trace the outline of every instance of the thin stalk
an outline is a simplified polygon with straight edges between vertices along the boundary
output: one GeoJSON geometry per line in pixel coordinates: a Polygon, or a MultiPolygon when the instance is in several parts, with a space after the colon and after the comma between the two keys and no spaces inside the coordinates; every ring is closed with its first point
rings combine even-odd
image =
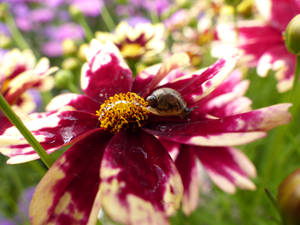
{"type": "MultiPolygon", "coordinates": [[[[291,98],[290,96],[291,101],[294,105],[294,109],[296,105],[296,98],[297,88],[299,80],[300,68],[300,56],[297,56],[296,62],[296,66],[295,68],[293,84],[291,94],[291,98]]],[[[295,108],[294,112],[296,110],[295,108]]]]}
{"type": "Polygon", "coordinates": [[[81,25],[84,30],[86,39],[89,41],[91,41],[93,38],[93,33],[87,21],[86,20],[86,19],[82,12],[81,11],[77,18],[77,22],[81,25]]]}
{"type": "Polygon", "coordinates": [[[69,83],[67,88],[72,92],[75,93],[79,94],[80,92],[78,88],[72,83],[69,83]]]}
{"type": "Polygon", "coordinates": [[[108,10],[105,5],[104,3],[101,10],[101,16],[108,30],[111,32],[114,30],[115,26],[115,24],[108,10]]]}
{"type": "Polygon", "coordinates": [[[7,117],[16,127],[28,142],[33,148],[40,157],[44,164],[49,168],[50,168],[53,163],[53,161],[40,144],[32,134],[25,126],[23,122],[21,120],[13,111],[1,93],[0,96],[0,108],[7,117]]]}
{"type": "Polygon", "coordinates": [[[23,50],[26,49],[30,49],[30,47],[29,45],[23,37],[21,33],[17,27],[13,17],[9,11],[7,10],[5,17],[4,15],[5,21],[10,31],[13,38],[13,39],[19,48],[23,50]]]}
{"type": "Polygon", "coordinates": [[[236,34],[236,41],[238,41],[239,35],[238,20],[238,5],[235,4],[234,8],[233,6],[234,14],[234,27],[236,34]]]}
{"type": "Polygon", "coordinates": [[[270,192],[269,189],[265,188],[265,192],[268,198],[272,204],[273,206],[277,211],[277,213],[278,211],[280,215],[280,212],[278,208],[277,201],[276,200],[270,192]]]}

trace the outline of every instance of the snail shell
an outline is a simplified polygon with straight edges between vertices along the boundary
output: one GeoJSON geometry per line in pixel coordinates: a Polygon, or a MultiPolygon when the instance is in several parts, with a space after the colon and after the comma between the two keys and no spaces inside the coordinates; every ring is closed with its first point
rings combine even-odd
{"type": "Polygon", "coordinates": [[[146,100],[149,104],[148,109],[150,112],[156,115],[163,116],[179,116],[186,119],[187,115],[195,108],[188,108],[180,93],[173,89],[169,88],[161,88],[156,90],[153,93],[147,97],[146,100]]]}

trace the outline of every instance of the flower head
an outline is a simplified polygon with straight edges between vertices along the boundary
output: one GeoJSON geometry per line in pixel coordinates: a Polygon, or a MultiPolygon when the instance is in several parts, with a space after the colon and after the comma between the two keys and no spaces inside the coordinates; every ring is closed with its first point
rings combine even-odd
{"type": "MultiPolygon", "coordinates": [[[[208,105],[208,100],[219,94],[213,92],[226,78],[235,65],[235,57],[228,60],[221,59],[207,69],[190,74],[185,74],[176,70],[189,65],[189,57],[183,53],[174,55],[162,64],[148,68],[137,75],[135,80],[117,47],[110,43],[103,44],[93,39],[87,57],[87,62],[82,69],[81,86],[85,95],[65,94],[55,97],[47,107],[48,112],[32,114],[32,120],[26,124],[49,154],[63,146],[74,144],[55,163],[38,185],[31,204],[30,213],[33,225],[50,223],[63,224],[92,224],[96,220],[100,207],[114,220],[127,224],[168,224],[167,218],[174,213],[179,206],[183,191],[181,177],[185,179],[183,183],[185,190],[190,190],[181,169],[187,165],[186,170],[190,170],[190,164],[173,162],[162,140],[182,146],[188,151],[181,151],[180,154],[202,154],[201,161],[211,173],[215,182],[232,188],[234,181],[247,186],[245,175],[252,172],[246,157],[230,146],[244,144],[265,136],[265,131],[281,124],[287,123],[289,119],[288,103],[253,111],[228,115],[227,111],[232,112],[237,100],[227,105],[230,94],[226,97],[221,95],[208,105]],[[146,101],[147,97],[160,88],[169,88],[177,91],[188,108],[193,109],[185,119],[173,114],[152,114],[146,101]],[[223,165],[217,171],[215,164],[223,165]],[[230,163],[236,158],[235,164],[230,163]]],[[[7,163],[20,163],[38,158],[35,152],[17,132],[15,128],[9,128],[0,136],[1,152],[10,157],[7,163]]],[[[165,112],[176,103],[167,98],[165,112]]]]}
{"type": "Polygon", "coordinates": [[[124,21],[119,24],[113,34],[102,32],[97,32],[96,35],[97,39],[101,41],[112,41],[119,49],[122,55],[126,59],[131,59],[147,61],[152,59],[160,53],[164,48],[164,27],[162,24],[158,24],[154,25],[150,23],[146,22],[142,22],[135,24],[132,26],[124,21]]]}
{"type": "MultiPolygon", "coordinates": [[[[54,72],[57,68],[50,68],[48,59],[44,58],[37,62],[31,51],[27,50],[21,51],[17,49],[13,49],[2,56],[0,64],[0,92],[5,98],[9,104],[15,107],[15,110],[19,111],[19,110],[25,113],[30,113],[36,109],[36,93],[31,90],[36,89],[42,91],[49,90],[53,85],[53,80],[48,75],[54,72]]],[[[6,126],[10,126],[10,124],[4,115],[1,112],[0,117],[1,123],[0,134],[6,126]]]]}
{"type": "MultiPolygon", "coordinates": [[[[239,35],[238,42],[233,44],[234,47],[237,47],[247,56],[249,65],[253,67],[257,67],[257,72],[259,76],[265,77],[270,70],[274,70],[276,79],[278,80],[277,88],[279,92],[283,92],[289,90],[292,86],[296,61],[296,57],[292,54],[288,52],[285,46],[283,35],[283,33],[289,21],[300,12],[299,3],[293,0],[257,0],[256,5],[260,14],[264,17],[265,21],[245,21],[239,24],[239,35]]],[[[235,33],[233,28],[228,29],[223,27],[224,28],[219,29],[218,35],[221,39],[223,43],[217,50],[215,48],[215,54],[222,55],[226,52],[230,51],[227,44],[223,44],[229,40],[229,39],[234,40],[235,33]],[[226,49],[222,48],[226,46],[226,49]]]]}

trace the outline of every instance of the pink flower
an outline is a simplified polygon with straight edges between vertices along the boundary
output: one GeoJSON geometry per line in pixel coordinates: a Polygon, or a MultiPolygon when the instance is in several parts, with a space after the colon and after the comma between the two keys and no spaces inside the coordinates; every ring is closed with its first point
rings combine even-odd
{"type": "MultiPolygon", "coordinates": [[[[257,67],[257,74],[263,77],[266,76],[270,70],[274,70],[276,72],[275,76],[278,81],[277,87],[279,92],[283,92],[289,90],[292,86],[296,57],[287,51],[283,39],[283,33],[289,21],[300,12],[300,6],[298,1],[294,0],[256,0],[256,5],[260,14],[262,15],[266,22],[250,21],[246,21],[239,26],[239,38],[236,46],[244,52],[246,56],[250,57],[249,65],[253,67],[257,67]]],[[[230,32],[222,30],[219,30],[219,37],[224,41],[230,32]]],[[[234,32],[232,28],[231,33],[234,32]]]]}
{"type": "MultiPolygon", "coordinates": [[[[66,94],[58,96],[47,106],[48,112],[32,114],[32,120],[26,123],[49,154],[66,145],[73,144],[55,163],[38,185],[31,204],[30,213],[32,224],[95,224],[100,207],[115,221],[126,224],[168,224],[168,216],[175,213],[180,203],[183,192],[181,177],[183,178],[184,192],[189,191],[190,171],[194,167],[193,163],[197,156],[217,184],[223,183],[229,187],[241,184],[249,185],[247,175],[254,175],[252,165],[241,152],[231,147],[253,141],[266,135],[266,131],[278,125],[287,123],[290,118],[288,111],[290,104],[282,104],[248,112],[240,113],[249,106],[248,101],[242,97],[246,84],[235,77],[222,84],[234,66],[237,59],[232,57],[228,60],[221,59],[207,69],[184,75],[172,72],[187,65],[189,60],[186,54],[175,54],[161,65],[150,67],[143,71],[133,80],[131,72],[115,46],[109,43],[102,44],[94,39],[88,52],[87,61],[82,70],[81,85],[84,95],[66,94]],[[197,106],[185,119],[177,116],[163,116],[151,114],[145,98],[160,87],[167,87],[178,91],[189,108],[197,106]],[[164,140],[185,149],[174,163],[160,140],[164,140]],[[180,163],[179,159],[187,159],[187,162],[180,163]]],[[[17,132],[15,128],[9,128],[0,136],[1,152],[10,157],[7,163],[19,163],[39,158],[35,152],[17,132]]]]}

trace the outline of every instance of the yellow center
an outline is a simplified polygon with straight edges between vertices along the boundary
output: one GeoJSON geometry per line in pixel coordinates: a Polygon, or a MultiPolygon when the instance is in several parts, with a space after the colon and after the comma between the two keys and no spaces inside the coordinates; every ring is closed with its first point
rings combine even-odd
{"type": "Polygon", "coordinates": [[[143,47],[139,44],[135,43],[128,43],[124,45],[123,45],[121,49],[121,53],[124,58],[128,58],[141,56],[144,52],[145,51],[143,47]]]}
{"type": "Polygon", "coordinates": [[[148,119],[149,112],[146,108],[148,104],[145,100],[136,94],[131,92],[116,94],[108,99],[101,105],[99,110],[95,112],[99,118],[100,123],[100,127],[108,129],[113,133],[118,133],[122,128],[129,129],[135,129],[142,126],[142,122],[148,119]]]}

